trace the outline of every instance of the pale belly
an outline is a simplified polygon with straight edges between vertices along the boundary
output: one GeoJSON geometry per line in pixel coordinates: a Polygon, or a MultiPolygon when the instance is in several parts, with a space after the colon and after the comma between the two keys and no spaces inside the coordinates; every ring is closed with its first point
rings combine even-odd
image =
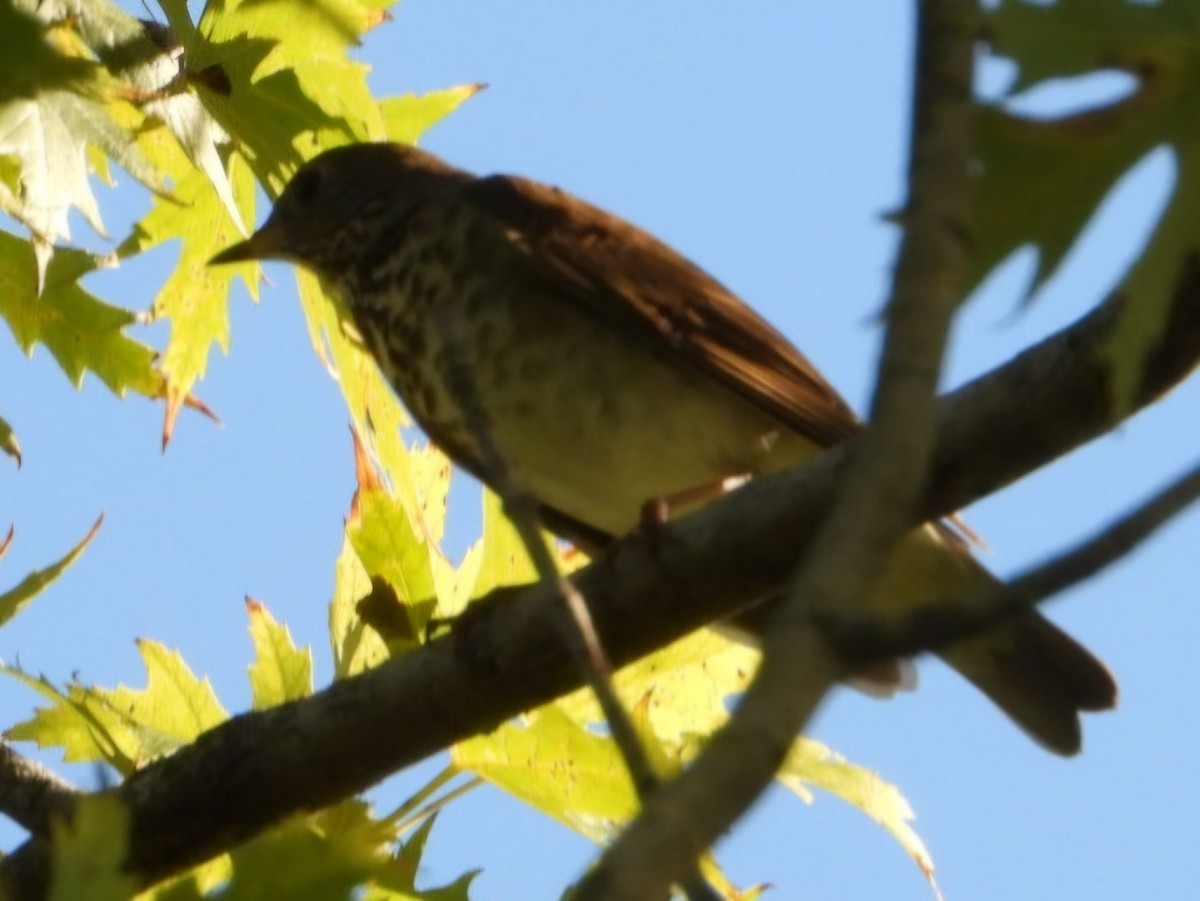
{"type": "MultiPolygon", "coordinates": [[[[482,361],[471,367],[478,395],[490,421],[493,438],[517,486],[540,503],[609,534],[620,535],[634,527],[646,502],[708,487],[728,477],[760,474],[792,466],[817,453],[817,447],[705,374],[670,366],[643,344],[620,339],[608,325],[544,297],[540,302],[497,303],[492,299],[484,324],[462,329],[458,336],[468,359],[482,361]]],[[[397,384],[406,405],[431,433],[466,440],[460,412],[439,383],[418,392],[397,384]]],[[[424,347],[437,348],[441,337],[424,328],[424,347]]],[[[683,512],[687,504],[671,504],[672,514],[683,512]]]]}

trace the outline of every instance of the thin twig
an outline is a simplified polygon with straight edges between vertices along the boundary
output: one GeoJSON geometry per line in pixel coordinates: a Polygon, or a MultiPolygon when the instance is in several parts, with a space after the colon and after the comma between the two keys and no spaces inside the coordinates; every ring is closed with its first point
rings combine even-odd
{"type": "Polygon", "coordinates": [[[886,309],[887,329],[870,421],[839,485],[840,495],[764,639],[762,664],[733,717],[682,776],[658,793],[582,881],[576,898],[587,901],[657,897],[743,814],[772,780],[794,738],[841,673],[843,665],[818,628],[800,614],[812,608],[856,610],[874,586],[888,554],[907,528],[923,488],[934,435],[936,385],[949,325],[958,305],[966,267],[965,234],[970,187],[968,174],[973,47],[971,24],[975,4],[969,0],[926,0],[918,5],[918,37],[908,203],[893,292],[886,309]]]}
{"type": "Polygon", "coordinates": [[[813,612],[812,617],[836,645],[841,656],[854,663],[868,663],[935,650],[988,629],[1006,619],[1026,613],[1045,600],[1092,577],[1105,568],[1129,554],[1200,497],[1200,465],[1196,466],[1092,537],[1007,583],[995,583],[976,596],[942,602],[891,621],[850,613],[813,612]]]}
{"type": "MultiPolygon", "coordinates": [[[[443,342],[445,383],[449,393],[461,410],[466,428],[477,443],[484,469],[489,475],[489,484],[500,496],[505,513],[515,528],[542,583],[553,587],[566,606],[575,628],[568,633],[568,641],[608,724],[640,800],[644,803],[659,786],[659,779],[639,736],[612,683],[612,666],[605,651],[585,599],[569,578],[562,575],[544,537],[536,503],[514,483],[507,463],[494,440],[490,421],[479,397],[470,361],[466,357],[454,317],[439,311],[435,316],[443,342]]],[[[694,864],[680,876],[685,892],[691,901],[718,901],[718,897],[694,864]]]]}
{"type": "Polygon", "coordinates": [[[398,807],[382,819],[383,824],[394,825],[420,806],[439,789],[450,782],[461,773],[460,769],[452,763],[444,768],[429,782],[406,800],[398,807]]]}
{"type": "Polygon", "coordinates": [[[450,791],[427,804],[402,822],[396,828],[397,834],[403,834],[454,800],[484,783],[481,777],[476,776],[450,791]]]}
{"type": "Polygon", "coordinates": [[[59,819],[68,819],[72,813],[80,791],[44,765],[20,755],[6,742],[0,742],[0,811],[34,835],[49,836],[51,822],[59,819]]]}

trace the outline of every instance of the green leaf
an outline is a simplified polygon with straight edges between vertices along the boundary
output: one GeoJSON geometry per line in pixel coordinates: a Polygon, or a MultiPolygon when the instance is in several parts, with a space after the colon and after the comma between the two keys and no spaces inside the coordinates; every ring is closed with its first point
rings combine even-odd
{"type": "MultiPolygon", "coordinates": [[[[634,708],[644,733],[655,736],[649,746],[676,766],[686,765],[695,757],[709,736],[728,720],[727,699],[745,690],[758,665],[759,652],[712,630],[703,629],[622,669],[613,680],[620,695],[634,708]]],[[[913,813],[897,788],[875,774],[842,759],[824,745],[798,737],[778,778],[806,802],[812,799],[807,786],[818,787],[853,804],[891,833],[927,876],[932,879],[932,859],[909,823],[913,813]]],[[[599,722],[602,714],[589,691],[582,689],[556,702],[560,709],[583,727],[599,722]]]]}
{"type": "Polygon", "coordinates": [[[381,861],[353,843],[342,842],[322,835],[304,820],[295,820],[262,835],[232,851],[232,877],[228,884],[217,896],[223,901],[332,901],[356,897],[355,889],[379,868],[381,861]]]}
{"type": "Polygon", "coordinates": [[[0,182],[0,209],[25,225],[32,233],[37,262],[37,285],[40,292],[55,240],[69,238],[68,213],[72,206],[77,207],[98,234],[105,234],[98,205],[88,183],[86,152],[89,120],[87,101],[68,91],[40,93],[35,99],[13,101],[0,108],[0,154],[16,160],[19,171],[19,190],[15,193],[0,182]]]}
{"type": "Polygon", "coordinates": [[[0,231],[0,317],[6,321],[20,347],[28,354],[37,342],[46,346],[71,381],[77,388],[86,372],[92,371],[119,397],[129,389],[149,397],[161,397],[165,391],[163,376],[153,368],[155,354],[152,349],[124,335],[123,329],[137,320],[132,312],[103,303],[79,285],[77,279],[96,268],[96,259],[78,250],[61,250],[50,263],[41,297],[37,292],[37,271],[30,243],[0,231]]]}
{"type": "Polygon", "coordinates": [[[407,622],[407,629],[395,636],[410,642],[418,642],[437,604],[436,586],[432,565],[432,556],[440,552],[415,528],[409,511],[402,502],[379,485],[367,486],[360,485],[356,506],[347,525],[346,535],[368,574],[381,579],[391,588],[407,622]]]}
{"type": "Polygon", "coordinates": [[[260,710],[311,695],[313,687],[311,650],[296,648],[286,627],[278,623],[261,603],[248,598],[246,603],[250,621],[250,632],[255,650],[255,661],[248,670],[253,698],[253,709],[260,710]]]}
{"type": "MultiPolygon", "coordinates": [[[[464,568],[455,568],[437,548],[444,531],[451,467],[443,452],[430,446],[406,447],[401,430],[410,420],[373,359],[364,348],[342,302],[324,292],[317,279],[304,271],[297,271],[298,287],[314,350],[340,386],[353,423],[356,466],[362,483],[364,472],[380,472],[399,509],[406,511],[410,525],[405,532],[418,534],[424,542],[440,617],[459,612],[473,583],[475,557],[469,554],[464,568]]],[[[336,660],[348,660],[337,650],[345,637],[358,647],[361,621],[356,625],[352,606],[371,590],[369,584],[354,589],[361,592],[351,597],[339,590],[334,592],[338,625],[334,639],[336,660]]],[[[423,629],[430,613],[424,610],[410,624],[412,628],[423,629]]],[[[349,572],[339,563],[339,578],[349,572]]],[[[377,568],[367,576],[380,575],[377,568]]]]}
{"type": "Polygon", "coordinates": [[[168,15],[183,41],[191,70],[219,70],[230,90],[217,92],[198,82],[198,91],[206,107],[241,147],[245,147],[256,174],[274,197],[300,160],[331,146],[357,140],[381,140],[385,136],[379,109],[366,84],[368,67],[347,57],[346,50],[380,19],[379,12],[353,0],[283,0],[270,4],[233,1],[208,5],[195,30],[189,33],[183,22],[187,12],[174,5],[168,15]]]}
{"type": "Polygon", "coordinates": [[[847,762],[825,745],[805,738],[797,738],[776,778],[804,800],[811,803],[808,785],[816,786],[851,803],[886,829],[900,844],[922,871],[940,898],[933,876],[933,862],[925,846],[909,823],[915,818],[911,808],[896,786],[883,780],[875,773],[847,762]]]}
{"type": "Polygon", "coordinates": [[[344,845],[356,845],[365,853],[374,854],[386,852],[398,839],[396,826],[389,820],[381,820],[374,816],[370,804],[358,798],[349,798],[309,816],[308,822],[320,835],[344,845]]]}
{"type": "Polygon", "coordinates": [[[178,749],[227,718],[207,680],[198,680],[177,653],[144,638],[136,643],[148,673],[147,688],[138,691],[121,686],[111,690],[74,683],[63,693],[44,679],[35,679],[7,665],[0,668],[51,700],[52,707],[38,709],[32,719],[13,726],[3,734],[11,740],[33,740],[41,747],[62,747],[66,761],[104,760],[124,775],[150,760],[178,749]]]}
{"type": "Polygon", "coordinates": [[[136,895],[137,883],[124,867],[128,847],[129,816],[122,802],[112,793],[80,796],[71,823],[56,822],[52,826],[52,880],[48,898],[52,901],[122,901],[136,895]]]}
{"type": "Polygon", "coordinates": [[[389,881],[392,860],[389,849],[397,841],[393,824],[373,818],[369,805],[359,799],[348,799],[307,817],[295,817],[234,850],[180,876],[171,883],[155,887],[143,897],[157,901],[200,901],[204,900],[321,901],[325,899],[376,897],[368,893],[374,880],[389,881]]]}
{"type": "Polygon", "coordinates": [[[972,285],[1021,244],[1032,244],[1040,255],[1033,290],[1052,274],[1118,179],[1155,147],[1168,146],[1174,155],[1178,174],[1168,203],[1146,246],[1124,278],[1119,290],[1129,298],[1111,349],[1117,403],[1124,404],[1139,385],[1142,361],[1161,333],[1173,295],[1171,288],[1190,255],[1200,250],[1200,121],[1194,112],[1200,107],[1200,8],[1191,0],[1166,0],[1153,4],[1116,0],[1060,0],[1052,5],[1006,0],[984,16],[987,32],[995,51],[1018,65],[1018,90],[1051,78],[1069,77],[1116,68],[1138,79],[1134,93],[1107,105],[1055,118],[1036,120],[992,108],[983,108],[978,117],[978,143],[982,171],[978,184],[972,242],[975,252],[972,285]]]}
{"type": "MultiPolygon", "coordinates": [[[[37,277],[39,292],[56,239],[69,239],[68,212],[77,207],[98,234],[105,234],[100,212],[88,180],[88,148],[100,149],[146,185],[159,190],[163,181],[142,154],[131,131],[114,121],[112,113],[117,106],[137,123],[142,115],[132,107],[109,101],[134,93],[128,85],[112,77],[102,66],[90,60],[90,52],[67,23],[45,31],[54,37],[56,48],[85,62],[91,71],[87,81],[76,80],[61,88],[42,88],[0,103],[0,154],[17,163],[16,188],[9,179],[0,180],[0,209],[22,222],[31,232],[38,262],[37,277]]],[[[18,51],[18,60],[29,52],[38,57],[33,48],[45,42],[35,42],[18,51]]]]}
{"type": "MultiPolygon", "coordinates": [[[[121,41],[114,46],[112,32],[102,28],[89,43],[105,63],[133,88],[149,99],[139,104],[148,119],[161,121],[192,165],[204,173],[240,234],[248,234],[218,147],[230,144],[229,136],[207,111],[195,93],[183,87],[190,80],[202,80],[203,74],[190,72],[186,56],[169,31],[156,23],[129,18],[120,27],[121,41]]],[[[148,123],[125,122],[131,132],[138,137],[138,146],[162,169],[178,183],[188,172],[173,159],[167,164],[150,153],[155,142],[146,140],[148,123]]],[[[94,4],[103,9],[105,3],[94,4]]]]}
{"type": "Polygon", "coordinates": [[[59,23],[59,27],[78,35],[85,46],[101,60],[110,71],[118,72],[159,52],[145,43],[148,26],[110,0],[16,0],[17,4],[35,9],[43,21],[59,23]]]}
{"type": "Polygon", "coordinates": [[[298,290],[314,351],[340,387],[353,423],[354,433],[370,463],[383,470],[391,488],[420,520],[419,526],[435,544],[438,528],[426,522],[422,508],[434,511],[438,521],[444,521],[444,500],[449,478],[448,472],[440,483],[430,486],[429,496],[418,493],[407,448],[400,431],[410,420],[372,357],[363,345],[344,303],[338,298],[325,292],[315,276],[299,268],[296,273],[298,290]]]}
{"type": "MultiPolygon", "coordinates": [[[[758,665],[759,652],[740,642],[731,640],[712,630],[700,630],[623,668],[614,676],[614,685],[627,704],[645,704],[648,721],[657,740],[669,748],[681,748],[695,741],[697,736],[708,736],[728,720],[727,697],[743,692],[758,665]]],[[[581,689],[556,702],[569,715],[583,726],[602,722],[602,714],[589,689],[581,689]]]]}
{"type": "MultiPolygon", "coordinates": [[[[30,601],[61,576],[81,555],[98,531],[103,521],[103,516],[100,516],[85,536],[64,557],[42,570],[35,570],[28,575],[14,588],[0,595],[0,625],[6,623],[18,614],[30,601]]],[[[12,536],[11,529],[8,537],[0,546],[0,557],[7,548],[12,536]]]]}
{"type": "MultiPolygon", "coordinates": [[[[447,618],[459,615],[471,600],[481,598],[498,588],[531,584],[538,580],[538,575],[522,539],[504,513],[501,498],[485,487],[482,493],[482,539],[471,547],[455,574],[451,589],[443,593],[439,615],[447,618]]],[[[588,561],[581,553],[571,552],[570,556],[559,553],[558,563],[560,571],[566,573],[588,561]]],[[[545,531],[541,536],[553,549],[558,539],[545,531]]]]}
{"type": "Polygon", "coordinates": [[[64,751],[63,758],[66,762],[106,761],[122,774],[130,774],[136,767],[138,762],[126,754],[118,738],[92,709],[103,705],[91,702],[87,688],[77,685],[71,685],[65,693],[44,677],[34,677],[15,667],[0,663],[0,671],[35,691],[51,702],[52,706],[36,709],[33,719],[14,725],[4,732],[4,738],[15,741],[24,740],[35,741],[40,748],[58,747],[64,751]]]}
{"type": "Polygon", "coordinates": [[[421,823],[388,865],[383,868],[374,885],[364,894],[364,901],[469,901],[469,886],[480,871],[471,871],[461,876],[449,885],[431,889],[417,889],[415,883],[429,834],[436,820],[436,816],[432,816],[421,823]]]}
{"type": "Polygon", "coordinates": [[[0,417],[0,452],[12,457],[16,462],[19,469],[22,462],[20,446],[14,431],[7,421],[0,417]]]}
{"type": "Polygon", "coordinates": [[[483,84],[469,84],[430,92],[421,95],[409,94],[386,98],[379,103],[388,140],[415,145],[423,133],[454,111],[464,102],[485,88],[483,84]]]}
{"type": "Polygon", "coordinates": [[[454,746],[450,754],[455,765],[472,772],[599,844],[610,840],[638,809],[638,801],[621,757],[612,739],[592,734],[552,704],[528,714],[519,722],[508,722],[490,734],[469,739],[454,746]]]}
{"type": "MultiPolygon", "coordinates": [[[[193,386],[205,371],[209,351],[214,342],[227,354],[229,345],[228,293],[234,277],[257,271],[255,263],[210,268],[206,262],[220,249],[231,244],[238,232],[238,223],[232,219],[207,174],[191,167],[173,145],[162,149],[155,154],[174,170],[183,172],[171,197],[157,197],[152,211],[140,221],[118,251],[122,256],[144,251],[159,244],[178,239],[181,251],[175,268],[154,299],[152,313],[157,318],[169,318],[172,328],[160,365],[167,391],[167,408],[163,440],[169,440],[178,411],[193,386]]],[[[232,188],[247,218],[253,218],[254,185],[251,172],[236,153],[231,159],[232,188]]]]}
{"type": "MultiPolygon", "coordinates": [[[[297,273],[301,300],[308,318],[315,349],[338,380],[352,416],[358,489],[347,525],[347,538],[361,561],[368,579],[381,579],[395,594],[398,618],[405,621],[396,637],[404,644],[418,640],[437,606],[439,582],[444,562],[437,544],[443,530],[450,469],[440,452],[422,451],[410,456],[399,431],[407,419],[371,357],[364,351],[345,315],[344,307],[334,298],[327,297],[314,277],[302,271],[297,273]],[[380,481],[379,469],[385,474],[388,484],[380,481]]],[[[356,630],[347,605],[351,598],[343,597],[338,609],[340,635],[356,630]]],[[[335,637],[335,659],[343,659],[336,650],[340,640],[335,637]]],[[[370,585],[354,602],[373,591],[370,585]]]]}
{"type": "Polygon", "coordinates": [[[483,493],[483,504],[481,558],[471,596],[478,598],[497,588],[536,582],[538,575],[523,542],[512,524],[504,514],[502,502],[496,494],[486,488],[483,493]]]}
{"type": "Polygon", "coordinates": [[[996,265],[1021,246],[1031,243],[1038,251],[1037,269],[1029,291],[1034,292],[1053,274],[1116,181],[1152,148],[1142,121],[1130,116],[1119,116],[1097,133],[1098,112],[1083,113],[1068,119],[1039,120],[1008,113],[996,107],[982,107],[976,117],[976,140],[985,166],[974,197],[976,210],[972,284],[977,284],[996,265]]]}
{"type": "Polygon", "coordinates": [[[335,678],[345,678],[378,665],[390,657],[388,648],[382,637],[362,619],[357,610],[358,601],[371,592],[371,580],[349,541],[345,538],[335,566],[335,585],[329,611],[329,625],[335,673],[335,678]]]}
{"type": "Polygon", "coordinates": [[[84,85],[96,75],[96,64],[77,55],[61,52],[50,39],[48,25],[29,11],[18,8],[13,2],[0,3],[0,106],[19,98],[30,98],[45,90],[68,89],[84,85]]]}

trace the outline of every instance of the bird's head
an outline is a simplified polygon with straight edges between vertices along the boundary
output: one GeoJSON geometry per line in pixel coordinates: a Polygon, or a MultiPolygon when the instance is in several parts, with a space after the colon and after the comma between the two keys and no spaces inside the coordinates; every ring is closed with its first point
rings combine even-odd
{"type": "Polygon", "coordinates": [[[338,281],[371,244],[372,236],[443,189],[470,178],[468,174],[445,164],[440,159],[410,146],[391,143],[366,143],[342,146],[324,152],[302,165],[285,187],[266,222],[251,237],[218,253],[208,263],[218,264],[256,260],[282,260],[305,266],[323,277],[338,281]]]}

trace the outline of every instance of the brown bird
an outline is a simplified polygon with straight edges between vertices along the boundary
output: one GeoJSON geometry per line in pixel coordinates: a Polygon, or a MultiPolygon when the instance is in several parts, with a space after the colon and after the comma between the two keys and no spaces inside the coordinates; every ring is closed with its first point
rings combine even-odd
{"type": "MultiPolygon", "coordinates": [[[[367,346],[415,419],[447,454],[486,483],[492,477],[446,381],[447,333],[469,364],[480,405],[516,486],[535,500],[552,530],[593,550],[634,528],[647,501],[670,497],[673,511],[703,502],[721,482],[796,466],[860,430],[852,410],[803,355],[752,309],[710,276],[650,234],[559,189],[511,176],[476,177],[414,147],[361,143],[324,152],[298,169],[260,231],[214,257],[213,263],[279,258],[306,267],[344,297],[367,346]]],[[[1081,747],[1079,713],[1114,706],[1117,686],[1103,663],[1035,611],[945,650],[941,656],[980,688],[1037,741],[1054,752],[1071,755],[1081,747]]],[[[900,612],[937,600],[967,598],[993,580],[945,525],[931,524],[911,533],[897,552],[871,609],[900,612]]]]}

